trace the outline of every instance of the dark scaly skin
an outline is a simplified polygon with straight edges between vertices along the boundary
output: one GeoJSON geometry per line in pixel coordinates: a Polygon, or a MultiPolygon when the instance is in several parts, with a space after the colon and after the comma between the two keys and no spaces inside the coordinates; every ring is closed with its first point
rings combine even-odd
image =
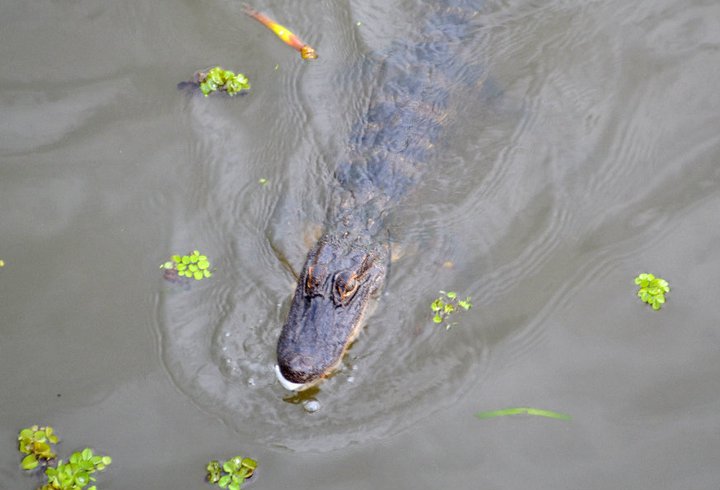
{"type": "Polygon", "coordinates": [[[349,345],[359,333],[370,299],[380,291],[385,280],[389,258],[389,248],[383,220],[388,210],[397,205],[422,177],[442,129],[449,97],[448,82],[456,76],[457,64],[450,63],[450,49],[466,35],[468,24],[466,19],[475,12],[467,0],[449,0],[427,22],[418,41],[396,42],[380,66],[377,76],[378,82],[365,115],[352,132],[347,159],[338,166],[332,204],[329,210],[325,233],[309,253],[298,281],[286,323],[283,327],[277,345],[278,377],[286,388],[301,390],[313,385],[331,373],[339,364],[349,345]]]}

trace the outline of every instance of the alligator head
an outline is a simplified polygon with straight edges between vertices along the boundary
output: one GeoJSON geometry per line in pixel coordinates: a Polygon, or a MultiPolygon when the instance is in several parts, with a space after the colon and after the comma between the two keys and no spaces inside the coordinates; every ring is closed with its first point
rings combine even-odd
{"type": "Polygon", "coordinates": [[[388,247],[385,243],[372,242],[366,239],[353,238],[348,235],[330,235],[326,234],[317,243],[308,255],[293,298],[288,317],[278,340],[276,375],[286,389],[299,391],[309,387],[328,375],[339,365],[346,350],[361,330],[365,314],[371,299],[381,288],[387,271],[388,247]]]}

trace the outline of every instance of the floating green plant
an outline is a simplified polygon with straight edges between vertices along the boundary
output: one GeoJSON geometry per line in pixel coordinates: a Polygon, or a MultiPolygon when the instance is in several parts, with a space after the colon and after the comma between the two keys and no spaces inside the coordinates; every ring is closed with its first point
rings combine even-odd
{"type": "Polygon", "coordinates": [[[507,408],[498,410],[481,412],[476,413],[475,416],[481,419],[487,419],[501,416],[516,415],[521,415],[519,414],[538,416],[562,420],[571,420],[571,416],[566,414],[556,412],[548,410],[526,407],[515,407],[511,408],[507,408]]]}
{"type": "Polygon", "coordinates": [[[195,76],[196,83],[198,83],[201,91],[206,96],[214,92],[224,92],[231,96],[250,89],[250,84],[246,76],[241,73],[236,74],[229,70],[225,70],[218,65],[208,70],[197,72],[195,76]]]}
{"type": "MultiPolygon", "coordinates": [[[[463,300],[459,300],[456,292],[452,291],[447,292],[443,291],[439,291],[441,295],[433,301],[430,306],[433,316],[433,322],[439,324],[446,322],[449,316],[456,312],[460,308],[466,311],[472,308],[471,298],[467,297],[463,300]]],[[[458,324],[455,322],[451,323],[447,321],[446,325],[446,330],[458,324]]]]}
{"type": "MultiPolygon", "coordinates": [[[[112,460],[109,456],[103,456],[95,455],[91,448],[86,448],[80,452],[73,453],[67,463],[60,460],[56,468],[48,467],[45,472],[49,482],[39,490],[83,490],[88,484],[96,482],[96,478],[92,475],[97,471],[103,471],[107,466],[111,464],[112,460]]],[[[86,490],[97,490],[97,486],[93,485],[86,490]]]]}
{"type": "Polygon", "coordinates": [[[25,470],[31,470],[36,468],[41,462],[47,464],[47,462],[56,458],[56,454],[52,449],[51,444],[58,444],[58,438],[55,434],[52,427],[40,427],[36,425],[20,430],[18,437],[19,445],[19,451],[26,455],[21,463],[21,467],[25,470]]]}
{"type": "Polygon", "coordinates": [[[170,260],[161,265],[160,268],[170,272],[176,272],[178,276],[192,278],[196,280],[200,280],[211,277],[212,273],[210,269],[211,265],[206,255],[201,255],[198,250],[194,250],[193,252],[187,255],[173,255],[170,260]]]}
{"type": "Polygon", "coordinates": [[[645,273],[641,273],[634,280],[635,284],[639,286],[637,294],[641,299],[644,302],[652,306],[653,310],[659,310],[665,302],[665,293],[668,293],[670,290],[668,282],[660,278],[656,278],[653,274],[645,273]]]}
{"type": "Polygon", "coordinates": [[[242,486],[243,482],[252,476],[257,467],[257,463],[254,459],[235,456],[222,463],[216,460],[210,461],[207,466],[207,480],[211,483],[216,484],[222,488],[227,488],[230,490],[239,490],[242,486]]]}
{"type": "MultiPolygon", "coordinates": [[[[38,490],[83,490],[89,484],[95,481],[94,472],[104,470],[112,461],[111,457],[95,455],[91,448],[86,448],[80,452],[74,452],[66,463],[59,459],[56,468],[47,464],[57,457],[50,444],[57,444],[59,439],[51,427],[41,427],[36,425],[20,430],[18,437],[19,443],[19,450],[26,455],[21,464],[22,468],[26,470],[32,470],[36,468],[42,463],[46,465],[45,472],[48,481],[38,490]]],[[[97,490],[96,486],[92,485],[86,490],[97,490]]]]}

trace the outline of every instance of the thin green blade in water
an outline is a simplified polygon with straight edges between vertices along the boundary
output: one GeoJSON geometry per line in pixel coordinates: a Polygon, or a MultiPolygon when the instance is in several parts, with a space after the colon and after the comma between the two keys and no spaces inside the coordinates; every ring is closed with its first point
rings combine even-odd
{"type": "Polygon", "coordinates": [[[501,416],[525,414],[550,418],[561,420],[571,420],[571,416],[569,415],[548,410],[526,407],[514,407],[512,408],[507,408],[498,410],[481,412],[476,413],[475,416],[481,419],[487,419],[501,416]]]}

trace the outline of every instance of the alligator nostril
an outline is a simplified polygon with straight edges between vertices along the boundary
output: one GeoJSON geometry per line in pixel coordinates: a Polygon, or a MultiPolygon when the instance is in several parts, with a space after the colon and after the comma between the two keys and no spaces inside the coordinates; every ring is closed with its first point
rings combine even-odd
{"type": "Polygon", "coordinates": [[[285,362],[281,364],[280,369],[282,373],[289,381],[297,383],[305,383],[311,380],[314,376],[317,369],[317,360],[311,356],[299,354],[295,354],[284,360],[285,362]]]}

